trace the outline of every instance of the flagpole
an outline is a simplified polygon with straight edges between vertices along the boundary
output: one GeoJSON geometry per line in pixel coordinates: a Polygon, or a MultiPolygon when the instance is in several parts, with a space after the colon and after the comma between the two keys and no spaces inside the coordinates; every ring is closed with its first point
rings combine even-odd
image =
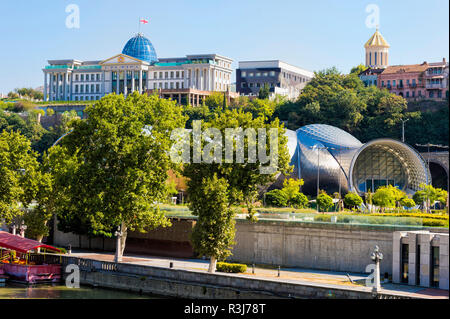
{"type": "Polygon", "coordinates": [[[140,34],[141,19],[142,18],[139,18],[138,27],[138,34],[140,34]]]}

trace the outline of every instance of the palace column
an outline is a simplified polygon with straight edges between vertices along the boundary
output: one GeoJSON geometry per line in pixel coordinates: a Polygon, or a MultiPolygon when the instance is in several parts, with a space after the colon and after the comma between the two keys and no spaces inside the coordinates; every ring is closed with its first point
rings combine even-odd
{"type": "Polygon", "coordinates": [[[102,77],[101,81],[102,79],[101,86],[101,93],[103,97],[105,94],[105,72],[103,69],[102,73],[102,77]]]}
{"type": "Polygon", "coordinates": [[[44,93],[43,91],[44,95],[44,101],[47,101],[47,74],[48,73],[44,72],[44,93]]]}
{"type": "Polygon", "coordinates": [[[135,90],[135,72],[136,71],[132,70],[132,84],[131,91],[134,92],[135,90]]]}
{"type": "Polygon", "coordinates": [[[56,80],[56,84],[55,82],[56,88],[56,92],[55,101],[59,100],[59,73],[57,73],[55,74],[56,80]]]}
{"type": "Polygon", "coordinates": [[[49,75],[49,91],[48,96],[49,94],[48,99],[50,101],[52,101],[53,89],[53,73],[50,72],[48,75],[49,75]]]}
{"type": "Polygon", "coordinates": [[[116,94],[119,95],[120,79],[120,72],[118,71],[116,71],[116,94]]]}
{"type": "Polygon", "coordinates": [[[143,79],[142,69],[140,69],[139,72],[139,93],[142,94],[142,77],[143,79]]]}
{"type": "Polygon", "coordinates": [[[67,82],[67,73],[63,73],[63,100],[66,101],[67,97],[67,86],[66,88],[67,82]]]}
{"type": "Polygon", "coordinates": [[[123,71],[124,73],[124,97],[128,96],[127,95],[127,81],[128,71],[123,71]]]}

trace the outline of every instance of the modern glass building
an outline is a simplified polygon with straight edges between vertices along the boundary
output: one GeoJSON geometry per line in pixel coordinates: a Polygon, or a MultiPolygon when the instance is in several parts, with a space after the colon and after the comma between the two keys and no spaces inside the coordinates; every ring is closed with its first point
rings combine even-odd
{"type": "Polygon", "coordinates": [[[386,138],[374,140],[364,144],[350,134],[338,128],[323,124],[315,124],[302,127],[295,131],[287,130],[291,159],[291,165],[295,166],[291,177],[301,178],[306,182],[302,188],[304,193],[316,196],[318,189],[324,190],[328,193],[353,191],[363,194],[369,190],[373,192],[381,186],[393,185],[408,193],[413,193],[418,190],[421,183],[431,184],[431,178],[426,163],[419,153],[408,145],[399,141],[386,138]]]}

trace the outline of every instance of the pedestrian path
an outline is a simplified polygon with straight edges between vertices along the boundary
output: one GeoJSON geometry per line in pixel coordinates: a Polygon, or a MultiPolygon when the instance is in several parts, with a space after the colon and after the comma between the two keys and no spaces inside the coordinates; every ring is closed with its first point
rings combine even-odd
{"type": "MultiPolygon", "coordinates": [[[[253,268],[250,264],[247,269],[246,273],[240,274],[235,274],[235,276],[281,281],[309,285],[314,284],[338,286],[357,289],[369,289],[364,285],[368,274],[347,273],[308,269],[294,268],[280,268],[261,265],[257,265],[253,268]]],[[[195,259],[184,259],[168,257],[149,256],[130,254],[123,257],[122,263],[169,268],[172,262],[172,269],[179,269],[208,272],[209,260],[195,259]]],[[[399,294],[414,297],[418,297],[430,299],[448,299],[449,295],[448,291],[443,290],[389,283],[382,283],[382,290],[387,293],[399,294]]],[[[103,252],[81,251],[73,251],[71,256],[106,261],[113,261],[114,257],[114,253],[103,252]]]]}

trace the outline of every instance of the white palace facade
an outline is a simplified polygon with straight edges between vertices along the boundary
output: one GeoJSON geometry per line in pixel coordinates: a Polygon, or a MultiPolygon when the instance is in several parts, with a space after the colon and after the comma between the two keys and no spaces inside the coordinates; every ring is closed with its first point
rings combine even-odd
{"type": "Polygon", "coordinates": [[[158,59],[155,51],[150,41],[140,33],[127,42],[122,52],[108,59],[95,61],[63,60],[49,60],[47,66],[43,69],[44,75],[44,101],[77,101],[98,100],[105,95],[112,93],[127,95],[135,91],[151,93],[156,90],[163,97],[176,99],[180,103],[198,105],[204,97],[209,95],[213,92],[221,92],[228,91],[231,83],[232,59],[216,54],[190,55],[180,58],[166,58],[158,59]]]}

